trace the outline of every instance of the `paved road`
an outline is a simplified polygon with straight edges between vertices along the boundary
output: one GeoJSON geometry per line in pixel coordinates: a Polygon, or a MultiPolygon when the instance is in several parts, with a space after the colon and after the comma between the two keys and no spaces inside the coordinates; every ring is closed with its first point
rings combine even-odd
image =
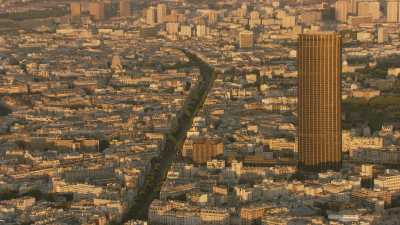
{"type": "Polygon", "coordinates": [[[202,106],[215,80],[215,76],[214,69],[194,54],[186,50],[181,49],[191,61],[196,66],[200,69],[200,76],[198,85],[190,92],[180,113],[178,114],[176,122],[171,132],[166,139],[165,147],[157,158],[152,161],[152,169],[147,174],[144,185],[139,192],[135,202],[125,217],[124,215],[123,222],[132,219],[147,219],[149,206],[154,199],[159,198],[159,195],[162,184],[165,181],[167,173],[171,165],[176,159],[179,152],[182,147],[188,131],[191,127],[192,123],[194,117],[202,106]]]}

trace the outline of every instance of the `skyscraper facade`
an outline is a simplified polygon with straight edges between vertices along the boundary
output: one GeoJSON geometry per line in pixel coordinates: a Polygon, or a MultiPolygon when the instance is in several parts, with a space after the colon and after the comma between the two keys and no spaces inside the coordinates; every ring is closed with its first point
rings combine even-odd
{"type": "Polygon", "coordinates": [[[342,148],[341,125],[341,80],[340,76],[341,68],[341,36],[333,32],[318,32],[320,33],[300,34],[298,42],[298,70],[299,74],[298,99],[298,128],[299,168],[308,171],[321,171],[330,169],[337,170],[341,168],[341,152],[342,148]]]}

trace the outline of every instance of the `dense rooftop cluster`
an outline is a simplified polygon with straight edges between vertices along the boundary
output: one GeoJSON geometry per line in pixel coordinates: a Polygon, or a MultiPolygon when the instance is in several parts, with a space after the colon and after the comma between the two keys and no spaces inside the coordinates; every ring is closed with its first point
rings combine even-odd
{"type": "Polygon", "coordinates": [[[152,4],[147,1],[106,1],[56,2],[5,0],[0,5],[0,224],[161,224],[165,225],[332,224],[399,224],[400,164],[400,26],[389,9],[374,1],[356,1],[354,10],[352,1],[339,0],[331,3],[310,0],[301,2],[287,1],[162,1],[152,4]],[[343,168],[339,171],[328,171],[312,174],[299,173],[296,164],[298,155],[297,132],[297,38],[299,34],[334,29],[343,38],[342,70],[343,132],[342,136],[343,168]],[[134,211],[146,193],[149,184],[160,192],[149,205],[147,218],[143,218],[134,211]],[[180,123],[182,117],[198,110],[185,131],[180,123]],[[176,159],[171,163],[162,157],[166,150],[176,150],[176,159]],[[190,56],[194,55],[214,70],[206,70],[190,56]],[[154,171],[162,173],[161,166],[170,168],[159,177],[151,177],[154,171]],[[202,89],[204,79],[210,86],[202,89]],[[199,97],[207,94],[204,104],[199,97]],[[204,71],[212,72],[211,80],[204,71]],[[179,142],[181,133],[187,138],[179,142]]]}

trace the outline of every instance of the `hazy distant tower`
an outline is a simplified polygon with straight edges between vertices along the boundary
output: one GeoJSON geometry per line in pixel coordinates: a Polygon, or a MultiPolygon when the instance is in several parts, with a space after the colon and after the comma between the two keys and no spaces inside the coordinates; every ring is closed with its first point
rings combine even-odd
{"type": "Polygon", "coordinates": [[[342,22],[347,22],[347,18],[349,10],[349,2],[346,0],[337,0],[335,4],[335,12],[336,20],[342,22]]]}
{"type": "Polygon", "coordinates": [[[248,9],[246,2],[245,4],[244,2],[241,6],[240,11],[241,11],[240,15],[241,13],[241,17],[245,17],[247,15],[248,9]]]}
{"type": "Polygon", "coordinates": [[[250,14],[250,19],[249,21],[250,27],[254,27],[261,24],[261,20],[260,15],[258,11],[252,11],[250,14]]]}
{"type": "Polygon", "coordinates": [[[154,7],[149,7],[146,12],[146,23],[150,25],[155,25],[157,21],[157,9],[154,7]]]}
{"type": "Polygon", "coordinates": [[[341,152],[342,148],[341,125],[341,80],[340,76],[341,68],[341,37],[335,33],[331,32],[319,32],[321,33],[300,34],[298,41],[298,54],[297,58],[298,62],[299,81],[298,92],[298,128],[299,168],[308,171],[318,171],[330,169],[337,170],[341,168],[341,152]]]}
{"type": "Polygon", "coordinates": [[[131,15],[131,4],[130,0],[121,0],[119,3],[119,9],[120,17],[130,17],[131,15]]]}
{"type": "Polygon", "coordinates": [[[89,12],[93,19],[99,21],[104,19],[105,17],[105,6],[103,2],[91,2],[89,6],[89,12]]]}
{"type": "Polygon", "coordinates": [[[164,4],[158,4],[157,7],[157,23],[163,23],[165,22],[165,18],[167,15],[167,6],[164,4]]]}
{"type": "Polygon", "coordinates": [[[79,20],[81,15],[81,4],[78,2],[72,2],[70,5],[71,20],[79,20]]]}
{"type": "Polygon", "coordinates": [[[214,10],[210,10],[209,12],[208,10],[207,16],[208,20],[208,24],[213,24],[217,23],[218,19],[218,12],[214,10]]]}

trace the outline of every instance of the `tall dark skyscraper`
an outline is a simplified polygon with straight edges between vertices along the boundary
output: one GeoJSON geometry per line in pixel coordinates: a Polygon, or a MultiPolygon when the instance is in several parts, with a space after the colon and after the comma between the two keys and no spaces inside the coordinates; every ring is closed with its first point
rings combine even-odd
{"type": "Polygon", "coordinates": [[[341,168],[341,152],[342,148],[341,129],[341,80],[340,76],[341,68],[341,36],[333,32],[319,32],[321,33],[300,34],[298,41],[298,70],[299,74],[298,99],[298,127],[299,161],[299,169],[307,171],[321,171],[330,169],[337,170],[341,168]]]}

